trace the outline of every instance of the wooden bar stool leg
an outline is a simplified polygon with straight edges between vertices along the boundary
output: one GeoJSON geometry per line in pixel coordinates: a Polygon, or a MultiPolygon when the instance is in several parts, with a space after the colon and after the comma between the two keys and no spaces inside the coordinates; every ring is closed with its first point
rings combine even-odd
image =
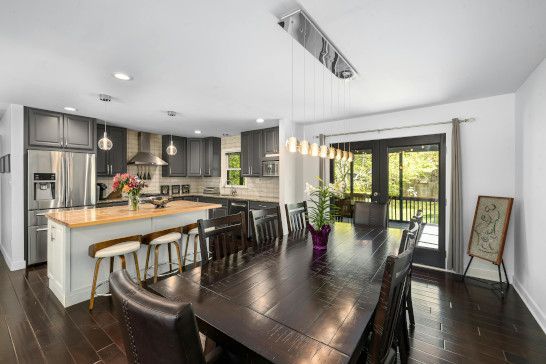
{"type": "Polygon", "coordinates": [[[138,256],[136,252],[132,252],[133,255],[136,272],[138,283],[141,287],[142,285],[142,283],[140,273],[139,265],[138,260],[138,256]]]}
{"type": "Polygon", "coordinates": [[[120,264],[122,269],[126,269],[126,260],[124,255],[120,255],[118,256],[120,259],[120,264]]]}
{"type": "Polygon", "coordinates": [[[158,263],[159,249],[159,245],[156,245],[154,251],[154,271],[153,282],[156,283],[157,283],[158,273],[158,263]]]}
{"type": "Polygon", "coordinates": [[[175,246],[178,262],[178,269],[181,274],[182,272],[182,266],[181,257],[180,248],[178,242],[173,242],[172,244],[176,245],[175,246]]]}
{"type": "Polygon", "coordinates": [[[197,256],[198,240],[198,235],[195,235],[194,238],[194,252],[193,263],[196,263],[197,256]]]}
{"type": "Polygon", "coordinates": [[[94,271],[92,286],[89,307],[90,312],[93,308],[94,304],[94,299],[98,274],[100,263],[101,262],[103,258],[97,258],[94,271]]]}
{"type": "Polygon", "coordinates": [[[151,250],[151,246],[149,245],[147,245],[146,257],[145,264],[144,280],[145,282],[147,278],[147,274],[149,266],[149,259],[151,250]]]}
{"type": "Polygon", "coordinates": [[[183,265],[185,266],[189,243],[190,236],[188,233],[186,240],[186,245],[183,258],[183,265]]]}
{"type": "Polygon", "coordinates": [[[169,264],[169,272],[173,271],[172,270],[172,261],[171,244],[169,243],[167,244],[168,248],[168,252],[169,264]]]}
{"type": "Polygon", "coordinates": [[[114,257],[110,257],[110,273],[114,272],[113,271],[114,265],[114,257]]]}

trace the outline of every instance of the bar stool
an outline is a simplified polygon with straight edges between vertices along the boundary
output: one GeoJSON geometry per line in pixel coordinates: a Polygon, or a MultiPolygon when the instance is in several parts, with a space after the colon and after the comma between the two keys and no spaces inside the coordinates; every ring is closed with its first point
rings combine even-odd
{"type": "Polygon", "coordinates": [[[96,243],[89,246],[88,253],[90,257],[96,259],[89,306],[89,310],[92,310],[94,305],[94,299],[96,292],[99,268],[101,261],[105,258],[110,258],[110,273],[113,273],[114,261],[115,257],[119,258],[122,269],[126,269],[126,265],[125,254],[129,254],[132,253],[134,259],[137,278],[139,285],[141,285],[141,281],[138,262],[137,252],[140,248],[141,242],[141,235],[135,235],[133,236],[125,237],[96,243]]]}
{"type": "Polygon", "coordinates": [[[183,267],[184,265],[185,267],[188,250],[189,243],[192,236],[193,236],[193,255],[194,253],[193,259],[193,263],[197,262],[196,261],[198,244],[199,238],[198,227],[197,223],[191,223],[193,224],[189,224],[182,227],[182,233],[186,235],[187,236],[186,241],[186,245],[183,258],[183,267]]]}
{"type": "Polygon", "coordinates": [[[149,267],[149,259],[152,246],[154,246],[154,266],[153,264],[154,272],[154,283],[157,283],[158,273],[158,269],[159,247],[167,243],[169,260],[169,271],[172,271],[172,264],[177,264],[179,272],[182,272],[182,266],[180,250],[178,242],[182,236],[180,227],[178,227],[155,232],[142,236],[142,244],[148,245],[146,254],[145,273],[144,281],[146,280],[149,267]],[[177,254],[178,264],[172,262],[171,253],[171,244],[174,244],[177,254]]]}

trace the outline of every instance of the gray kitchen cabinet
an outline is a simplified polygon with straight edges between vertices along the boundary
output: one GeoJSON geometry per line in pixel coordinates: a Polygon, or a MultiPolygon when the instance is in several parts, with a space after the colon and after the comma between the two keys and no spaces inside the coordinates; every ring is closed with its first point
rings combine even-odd
{"type": "Polygon", "coordinates": [[[187,139],[184,137],[176,136],[172,136],[173,145],[177,148],[177,153],[173,156],[168,155],[166,151],[167,146],[170,145],[171,139],[171,135],[162,135],[162,159],[169,164],[166,166],[162,166],[162,177],[185,177],[187,174],[187,155],[186,157],[187,139]]]}
{"type": "MultiPolygon", "coordinates": [[[[108,136],[113,144],[112,150],[107,151],[101,150],[97,148],[96,165],[97,176],[109,177],[119,173],[125,173],[127,170],[127,129],[116,127],[107,127],[108,136]]],[[[103,137],[104,127],[100,125],[97,128],[97,138],[99,139],[103,137]]]]}
{"type": "Polygon", "coordinates": [[[270,155],[275,154],[275,155],[279,153],[279,127],[274,127],[272,128],[263,129],[262,136],[262,149],[263,157],[266,158],[270,155]]]}
{"type": "Polygon", "coordinates": [[[261,177],[261,168],[262,150],[261,146],[262,142],[262,130],[252,130],[252,131],[241,132],[241,172],[244,177],[261,177]]]}
{"type": "Polygon", "coordinates": [[[202,152],[203,156],[202,160],[203,164],[202,172],[203,170],[203,176],[208,177],[220,177],[221,173],[221,139],[216,137],[209,137],[203,139],[202,152]]]}
{"type": "Polygon", "coordinates": [[[202,165],[202,139],[198,138],[187,138],[187,176],[203,176],[202,165]]]}
{"type": "Polygon", "coordinates": [[[28,145],[35,147],[50,147],[61,148],[63,145],[63,114],[44,110],[26,108],[26,112],[28,127],[28,145]]]}
{"type": "Polygon", "coordinates": [[[26,114],[28,133],[28,146],[42,148],[64,148],[74,150],[78,150],[95,151],[95,119],[81,116],[64,114],[45,110],[26,108],[26,114]]]}
{"type": "Polygon", "coordinates": [[[91,118],[74,115],[65,115],[63,116],[64,124],[64,147],[71,149],[90,150],[94,150],[95,146],[95,120],[91,118]]]}

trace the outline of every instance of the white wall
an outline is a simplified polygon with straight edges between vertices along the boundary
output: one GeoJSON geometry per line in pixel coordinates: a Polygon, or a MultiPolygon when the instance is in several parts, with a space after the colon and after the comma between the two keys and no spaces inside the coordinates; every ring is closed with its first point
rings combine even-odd
{"type": "MultiPolygon", "coordinates": [[[[305,134],[310,138],[321,133],[325,134],[354,131],[447,121],[453,118],[476,118],[474,122],[461,125],[462,170],[463,197],[463,218],[465,245],[469,237],[477,196],[482,195],[515,196],[514,170],[515,166],[514,111],[514,94],[498,96],[417,109],[305,126],[305,134]]],[[[327,139],[327,142],[370,140],[442,133],[446,134],[447,151],[446,162],[446,188],[448,205],[451,199],[449,182],[451,177],[451,125],[441,125],[374,133],[368,133],[327,139]]],[[[469,272],[470,275],[494,280],[498,280],[496,265],[475,259],[469,272]]],[[[302,192],[305,182],[313,182],[319,173],[318,160],[306,156],[303,165],[303,177],[296,188],[302,192]]],[[[514,272],[514,256],[513,221],[508,232],[504,256],[510,280],[514,272]]],[[[446,208],[446,221],[449,221],[449,204],[446,208]]],[[[468,260],[465,253],[465,265],[468,260]]]]}
{"type": "Polygon", "coordinates": [[[20,105],[9,105],[0,122],[0,133],[2,141],[1,146],[1,156],[7,154],[11,154],[11,172],[0,174],[1,234],[0,249],[10,270],[21,269],[25,267],[24,252],[24,107],[20,105]]]}
{"type": "Polygon", "coordinates": [[[515,260],[516,268],[514,285],[542,327],[546,332],[546,286],[544,282],[546,275],[546,265],[543,260],[546,255],[546,247],[544,234],[546,197],[544,190],[546,171],[546,60],[543,61],[520,88],[516,93],[515,104],[516,164],[516,193],[518,201],[515,211],[516,228],[515,235],[518,247],[515,253],[515,260]]]}

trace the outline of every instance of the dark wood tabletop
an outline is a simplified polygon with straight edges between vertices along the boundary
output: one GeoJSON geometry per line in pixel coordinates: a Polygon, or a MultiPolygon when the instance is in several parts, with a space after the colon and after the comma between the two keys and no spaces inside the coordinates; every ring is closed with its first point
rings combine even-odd
{"type": "Polygon", "coordinates": [[[179,275],[171,277],[151,286],[153,290],[165,297],[192,303],[200,329],[205,335],[255,361],[282,363],[311,362],[343,363],[355,361],[360,354],[363,334],[377,303],[385,260],[388,255],[397,253],[401,234],[401,229],[357,228],[347,223],[335,223],[326,251],[313,251],[311,237],[304,233],[292,234],[259,249],[251,249],[226,261],[211,262],[204,267],[196,267],[179,275]]]}

